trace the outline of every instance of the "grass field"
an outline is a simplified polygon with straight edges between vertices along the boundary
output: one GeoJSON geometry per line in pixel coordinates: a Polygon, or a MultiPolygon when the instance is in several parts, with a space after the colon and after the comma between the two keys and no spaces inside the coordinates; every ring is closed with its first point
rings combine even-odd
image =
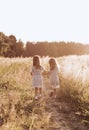
{"type": "MultiPolygon", "coordinates": [[[[34,102],[34,91],[31,84],[31,78],[30,71],[32,64],[32,58],[5,58],[1,57],[0,60],[0,124],[1,130],[40,130],[43,128],[46,130],[46,125],[48,129],[48,127],[51,114],[44,111],[45,107],[45,100],[49,100],[45,98],[44,98],[38,102],[34,102]]],[[[72,56],[62,57],[56,58],[60,67],[59,77],[61,86],[60,90],[58,92],[58,99],[65,102],[69,102],[71,104],[73,111],[80,117],[81,115],[82,122],[86,124],[87,125],[89,125],[89,58],[88,54],[83,56],[72,56]]],[[[46,70],[48,70],[48,61],[49,57],[43,57],[42,59],[41,57],[42,65],[45,69],[46,70]]],[[[49,80],[47,76],[44,76],[44,86],[48,87],[49,86],[48,82],[45,81],[49,80]]],[[[44,96],[47,92],[43,92],[45,93],[44,96]]]]}

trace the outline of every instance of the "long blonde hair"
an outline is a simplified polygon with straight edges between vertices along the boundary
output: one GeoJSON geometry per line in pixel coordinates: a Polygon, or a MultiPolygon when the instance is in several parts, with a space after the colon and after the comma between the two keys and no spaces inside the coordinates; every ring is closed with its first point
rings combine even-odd
{"type": "Polygon", "coordinates": [[[50,58],[49,61],[50,66],[50,70],[56,69],[54,68],[57,67],[57,63],[55,58],[50,58]]]}
{"type": "Polygon", "coordinates": [[[35,68],[40,68],[41,66],[40,60],[40,56],[36,55],[33,57],[33,66],[37,67],[35,68]]]}

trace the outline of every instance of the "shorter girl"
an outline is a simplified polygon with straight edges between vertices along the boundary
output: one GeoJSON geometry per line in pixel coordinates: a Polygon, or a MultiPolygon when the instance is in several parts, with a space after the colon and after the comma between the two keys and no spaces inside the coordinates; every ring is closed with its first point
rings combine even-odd
{"type": "Polygon", "coordinates": [[[55,99],[56,97],[56,89],[60,87],[59,82],[58,71],[59,73],[58,66],[55,59],[53,58],[52,57],[49,61],[50,68],[49,77],[50,83],[52,90],[51,94],[50,92],[51,95],[49,96],[54,96],[55,99]]]}
{"type": "Polygon", "coordinates": [[[40,57],[37,55],[36,54],[33,58],[33,64],[31,72],[32,78],[32,82],[33,86],[35,89],[35,99],[38,99],[39,96],[40,98],[42,93],[43,79],[42,72],[45,70],[43,68],[40,64],[40,57]]]}

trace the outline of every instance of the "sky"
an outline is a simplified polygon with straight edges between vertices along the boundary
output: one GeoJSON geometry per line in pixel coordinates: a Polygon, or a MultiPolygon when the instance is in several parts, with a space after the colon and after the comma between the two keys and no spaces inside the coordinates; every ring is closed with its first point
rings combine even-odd
{"type": "Polygon", "coordinates": [[[71,41],[79,43],[88,44],[89,44],[89,0],[0,0],[0,32],[6,33],[4,34],[8,36],[11,35],[15,35],[18,41],[20,38],[22,41],[26,43],[28,41],[36,42],[39,41],[62,41],[69,42],[71,41]]]}

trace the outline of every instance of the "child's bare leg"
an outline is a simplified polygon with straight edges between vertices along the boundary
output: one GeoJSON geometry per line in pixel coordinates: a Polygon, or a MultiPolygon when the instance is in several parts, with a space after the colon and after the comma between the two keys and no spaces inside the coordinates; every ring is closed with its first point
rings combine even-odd
{"type": "Polygon", "coordinates": [[[53,94],[56,99],[56,87],[54,90],[54,94],[53,94]]]}
{"type": "Polygon", "coordinates": [[[40,97],[42,93],[42,88],[40,86],[39,91],[40,97]]]}
{"type": "Polygon", "coordinates": [[[52,88],[51,87],[50,96],[51,97],[52,97],[54,93],[54,89],[52,88]]]}
{"type": "Polygon", "coordinates": [[[38,95],[38,88],[36,86],[35,91],[35,97],[39,96],[38,95]]]}

